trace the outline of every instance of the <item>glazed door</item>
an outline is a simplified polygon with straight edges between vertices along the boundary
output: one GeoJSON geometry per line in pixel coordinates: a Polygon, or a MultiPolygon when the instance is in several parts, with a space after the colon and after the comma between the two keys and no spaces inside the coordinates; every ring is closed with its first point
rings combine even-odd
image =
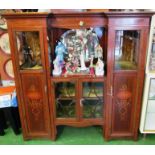
{"type": "Polygon", "coordinates": [[[105,84],[102,76],[101,78],[97,79],[80,79],[79,86],[80,86],[79,90],[81,90],[80,93],[79,97],[80,107],[79,106],[80,114],[80,120],[89,123],[89,120],[92,124],[97,125],[103,125],[104,109],[104,96],[105,84]]]}
{"type": "Polygon", "coordinates": [[[121,136],[132,137],[134,133],[134,127],[135,111],[134,107],[136,106],[137,92],[138,83],[137,82],[137,78],[138,68],[140,56],[140,46],[141,34],[140,30],[132,30],[128,29],[130,30],[115,30],[115,41],[114,58],[113,79],[113,89],[112,110],[112,119],[111,130],[112,136],[121,136]]]}
{"type": "Polygon", "coordinates": [[[54,109],[55,114],[54,114],[57,126],[58,125],[71,125],[78,121],[78,107],[77,103],[78,99],[78,84],[77,79],[69,78],[70,79],[53,78],[52,81],[52,86],[53,90],[52,101],[55,111],[54,109]]]}
{"type": "Polygon", "coordinates": [[[127,19],[120,18],[116,19],[111,19],[110,21],[109,32],[108,36],[110,36],[108,40],[108,58],[107,63],[108,61],[107,80],[107,88],[106,122],[105,137],[106,139],[115,138],[131,138],[136,139],[138,130],[140,113],[141,102],[142,98],[142,93],[144,77],[144,70],[146,54],[147,40],[148,29],[146,20],[141,20],[141,23],[138,23],[138,19],[134,20],[131,18],[127,19]]]}
{"type": "Polygon", "coordinates": [[[14,53],[16,69],[17,76],[20,80],[15,83],[19,83],[20,90],[17,92],[19,96],[20,100],[19,106],[20,108],[21,116],[21,120],[23,124],[24,134],[25,132],[24,137],[25,139],[41,137],[49,138],[51,135],[51,131],[50,120],[48,99],[47,82],[45,68],[44,43],[43,45],[43,29],[37,28],[32,29],[31,27],[27,28],[23,27],[24,28],[18,28],[13,31],[15,53],[14,53]]]}

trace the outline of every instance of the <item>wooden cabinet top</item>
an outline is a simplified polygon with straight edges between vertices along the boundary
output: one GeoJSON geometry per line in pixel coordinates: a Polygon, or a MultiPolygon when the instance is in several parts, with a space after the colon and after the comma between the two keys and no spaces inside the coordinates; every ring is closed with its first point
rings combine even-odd
{"type": "Polygon", "coordinates": [[[63,28],[71,29],[75,28],[75,29],[80,27],[80,22],[82,21],[84,25],[85,28],[94,27],[104,27],[116,25],[131,26],[138,26],[136,25],[143,26],[147,26],[149,25],[149,21],[155,12],[118,12],[112,11],[114,12],[72,12],[48,13],[42,12],[15,13],[11,13],[3,14],[3,15],[6,19],[11,21],[7,24],[10,25],[14,25],[14,27],[18,26],[22,26],[26,27],[27,26],[42,25],[47,26],[46,23],[47,18],[48,20],[48,27],[63,28]]]}
{"type": "Polygon", "coordinates": [[[19,13],[6,13],[2,15],[7,19],[12,18],[45,18],[49,17],[47,18],[60,17],[73,17],[77,16],[79,17],[83,17],[87,16],[91,17],[95,16],[94,17],[98,16],[99,17],[148,17],[152,16],[155,12],[125,12],[121,11],[123,12],[118,12],[112,11],[114,12],[65,12],[55,13],[39,12],[35,12],[19,13]]]}

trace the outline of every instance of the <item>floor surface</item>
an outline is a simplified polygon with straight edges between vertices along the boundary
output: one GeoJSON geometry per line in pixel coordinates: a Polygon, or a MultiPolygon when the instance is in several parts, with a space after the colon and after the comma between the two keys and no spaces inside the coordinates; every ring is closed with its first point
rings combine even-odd
{"type": "Polygon", "coordinates": [[[155,134],[149,135],[147,135],[145,139],[142,134],[139,135],[139,139],[138,141],[126,140],[113,140],[106,142],[103,137],[102,134],[102,130],[100,127],[96,126],[88,127],[84,128],[80,128],[68,127],[64,126],[66,127],[60,127],[59,130],[59,134],[57,137],[56,141],[46,140],[47,139],[39,140],[35,140],[23,141],[23,139],[22,134],[18,135],[15,135],[11,128],[6,129],[5,132],[6,133],[4,136],[0,136],[0,145],[6,144],[8,145],[12,144],[13,145],[34,145],[32,144],[41,145],[75,145],[99,145],[142,145],[140,144],[147,145],[154,145],[155,143],[155,134]]]}

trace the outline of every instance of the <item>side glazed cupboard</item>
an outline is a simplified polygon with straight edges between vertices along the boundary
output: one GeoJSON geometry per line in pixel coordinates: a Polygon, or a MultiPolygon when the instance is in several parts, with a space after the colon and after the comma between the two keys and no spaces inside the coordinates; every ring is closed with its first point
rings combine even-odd
{"type": "Polygon", "coordinates": [[[7,21],[13,65],[17,90],[19,105],[20,116],[22,124],[23,135],[24,139],[43,138],[56,139],[57,131],[57,126],[61,125],[65,125],[77,127],[83,127],[95,125],[100,125],[103,129],[103,137],[107,140],[121,138],[129,138],[137,141],[141,107],[144,78],[146,55],[151,18],[154,13],[148,12],[93,12],[61,13],[25,13],[3,14],[7,21]],[[103,51],[102,56],[104,64],[104,75],[99,76],[86,73],[71,74],[67,75],[61,74],[57,76],[53,75],[54,68],[53,63],[56,57],[55,53],[55,49],[62,36],[68,34],[69,39],[74,38],[75,31],[83,29],[87,31],[92,29],[99,30],[99,43],[103,51]]]}

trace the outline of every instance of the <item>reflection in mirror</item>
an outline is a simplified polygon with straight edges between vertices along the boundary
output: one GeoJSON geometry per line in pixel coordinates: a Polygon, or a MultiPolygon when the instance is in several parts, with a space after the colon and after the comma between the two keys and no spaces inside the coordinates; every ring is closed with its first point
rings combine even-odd
{"type": "Polygon", "coordinates": [[[39,37],[39,32],[35,31],[29,32],[30,31],[27,31],[23,32],[16,32],[17,47],[19,56],[19,61],[20,69],[42,69],[41,56],[40,42],[39,37]],[[20,49],[19,47],[20,45],[20,49]]]}
{"type": "Polygon", "coordinates": [[[135,70],[137,69],[138,61],[139,48],[140,36],[140,31],[134,30],[119,30],[117,31],[116,32],[115,52],[115,70],[135,70]]]}

